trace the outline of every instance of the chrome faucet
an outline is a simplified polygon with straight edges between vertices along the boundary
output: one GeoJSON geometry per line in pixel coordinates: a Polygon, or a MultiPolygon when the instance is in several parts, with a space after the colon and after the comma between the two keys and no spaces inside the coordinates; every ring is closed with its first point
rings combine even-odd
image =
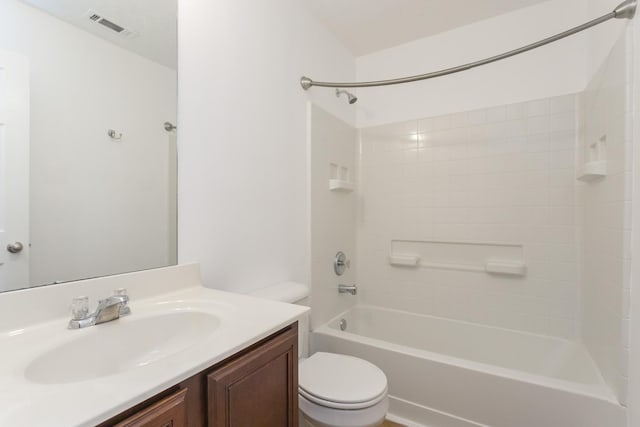
{"type": "Polygon", "coordinates": [[[357,293],[357,286],[355,285],[349,285],[339,284],[338,286],[338,290],[340,294],[344,293],[348,293],[352,295],[356,295],[357,293]]]}
{"type": "Polygon", "coordinates": [[[69,322],[68,329],[77,329],[91,326],[111,321],[125,315],[130,314],[130,309],[127,305],[129,298],[124,289],[115,290],[115,294],[105,299],[99,301],[95,312],[88,314],[88,297],[78,297],[73,299],[72,306],[72,318],[69,322]]]}

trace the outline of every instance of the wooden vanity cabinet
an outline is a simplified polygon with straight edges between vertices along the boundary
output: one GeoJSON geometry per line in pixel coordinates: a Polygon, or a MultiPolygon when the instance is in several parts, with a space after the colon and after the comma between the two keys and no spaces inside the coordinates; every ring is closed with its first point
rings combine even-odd
{"type": "Polygon", "coordinates": [[[123,413],[99,425],[101,427],[298,427],[298,402],[297,398],[298,380],[297,322],[242,351],[172,387],[123,413]]]}
{"type": "Polygon", "coordinates": [[[115,427],[147,427],[151,426],[166,427],[187,427],[187,409],[185,400],[188,390],[185,388],[178,391],[127,418],[121,422],[115,424],[115,427]]]}
{"type": "Polygon", "coordinates": [[[208,398],[208,427],[298,427],[297,386],[297,333],[289,334],[285,333],[270,340],[254,350],[216,369],[207,376],[208,398]]]}

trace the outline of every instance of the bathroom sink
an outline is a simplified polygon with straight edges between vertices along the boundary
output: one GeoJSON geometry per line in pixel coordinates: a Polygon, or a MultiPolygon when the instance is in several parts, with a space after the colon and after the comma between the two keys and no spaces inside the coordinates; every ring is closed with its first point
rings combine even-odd
{"type": "Polygon", "coordinates": [[[186,350],[208,338],[220,325],[220,319],[213,314],[197,311],[173,311],[134,319],[135,314],[115,321],[80,330],[74,330],[67,332],[78,336],[40,355],[27,365],[24,374],[29,381],[42,384],[57,384],[77,382],[117,374],[151,364],[167,357],[186,350]]]}

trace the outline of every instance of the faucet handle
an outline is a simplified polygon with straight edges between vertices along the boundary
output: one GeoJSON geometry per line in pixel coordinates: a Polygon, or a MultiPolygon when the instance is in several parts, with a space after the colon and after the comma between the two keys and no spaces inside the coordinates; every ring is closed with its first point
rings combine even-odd
{"type": "Polygon", "coordinates": [[[89,300],[88,296],[79,296],[72,299],[71,307],[72,319],[75,320],[80,320],[84,319],[88,316],[89,310],[89,300]]]}
{"type": "Polygon", "coordinates": [[[116,296],[122,296],[126,297],[125,301],[121,307],[120,306],[119,316],[123,316],[127,315],[131,313],[131,310],[128,304],[129,297],[128,297],[126,288],[118,288],[113,291],[113,295],[116,296]]]}

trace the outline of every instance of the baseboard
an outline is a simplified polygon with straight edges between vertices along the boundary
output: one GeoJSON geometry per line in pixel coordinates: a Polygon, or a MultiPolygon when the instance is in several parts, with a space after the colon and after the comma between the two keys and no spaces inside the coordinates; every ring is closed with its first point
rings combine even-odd
{"type": "Polygon", "coordinates": [[[488,426],[474,422],[443,412],[402,399],[393,396],[389,396],[389,411],[387,418],[391,421],[410,427],[488,427],[488,426]]]}

